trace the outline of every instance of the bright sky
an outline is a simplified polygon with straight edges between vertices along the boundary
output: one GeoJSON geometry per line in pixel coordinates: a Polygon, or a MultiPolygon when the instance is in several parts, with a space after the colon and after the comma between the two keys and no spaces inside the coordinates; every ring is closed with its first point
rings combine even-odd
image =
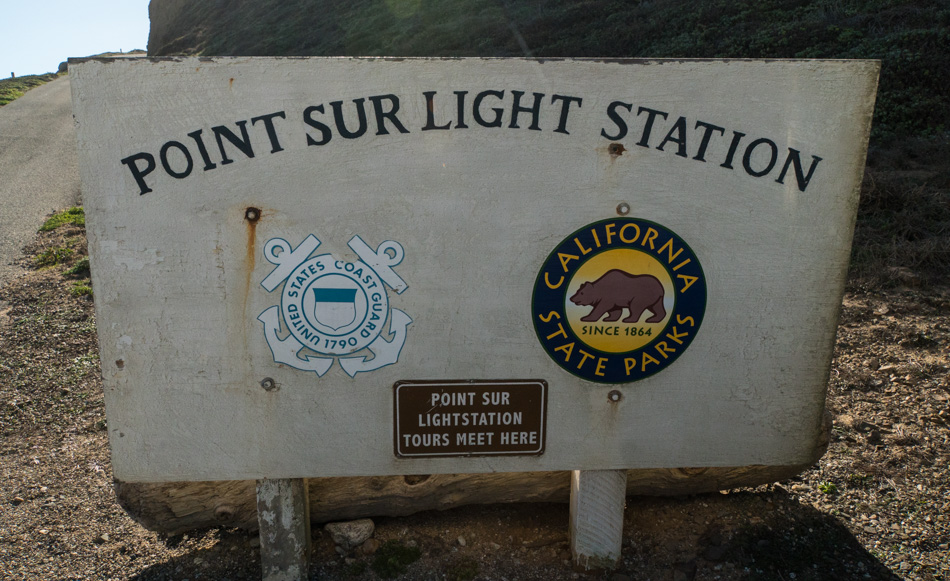
{"type": "Polygon", "coordinates": [[[0,78],[8,78],[12,72],[19,76],[55,72],[59,64],[71,57],[82,57],[107,52],[128,52],[135,49],[146,49],[149,31],[148,0],[3,0],[0,10],[0,78]]]}

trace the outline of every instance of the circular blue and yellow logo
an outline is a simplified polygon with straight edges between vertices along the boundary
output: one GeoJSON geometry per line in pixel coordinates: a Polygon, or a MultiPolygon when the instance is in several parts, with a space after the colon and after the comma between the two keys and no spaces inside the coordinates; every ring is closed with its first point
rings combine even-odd
{"type": "Polygon", "coordinates": [[[533,319],[537,336],[548,355],[565,370],[583,379],[600,383],[621,383],[637,381],[657,373],[672,363],[688,348],[699,329],[706,307],[706,283],[700,262],[693,251],[679,236],[659,224],[636,218],[617,218],[590,224],[568,236],[547,258],[537,278],[533,298],[533,319]]]}

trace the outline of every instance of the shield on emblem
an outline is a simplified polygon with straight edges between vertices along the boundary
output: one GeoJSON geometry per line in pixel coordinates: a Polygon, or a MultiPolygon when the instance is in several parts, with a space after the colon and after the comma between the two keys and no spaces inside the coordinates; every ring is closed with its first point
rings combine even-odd
{"type": "Polygon", "coordinates": [[[352,323],[356,317],[356,308],[355,301],[357,289],[333,288],[314,288],[315,301],[313,309],[313,314],[316,320],[323,325],[334,330],[338,330],[352,323]]]}

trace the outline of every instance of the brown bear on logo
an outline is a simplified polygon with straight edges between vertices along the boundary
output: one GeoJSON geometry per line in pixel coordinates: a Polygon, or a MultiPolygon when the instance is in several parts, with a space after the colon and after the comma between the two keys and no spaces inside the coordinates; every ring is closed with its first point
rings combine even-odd
{"type": "Polygon", "coordinates": [[[661,322],[667,315],[663,304],[664,290],[662,283],[653,275],[635,275],[616,269],[607,272],[595,281],[583,283],[578,290],[570,299],[574,304],[584,306],[593,306],[593,310],[580,320],[587,322],[598,322],[604,314],[610,314],[603,322],[617,321],[622,316],[624,308],[629,309],[630,315],[622,321],[628,323],[638,323],[645,310],[651,311],[653,315],[645,321],[651,323],[661,322]]]}

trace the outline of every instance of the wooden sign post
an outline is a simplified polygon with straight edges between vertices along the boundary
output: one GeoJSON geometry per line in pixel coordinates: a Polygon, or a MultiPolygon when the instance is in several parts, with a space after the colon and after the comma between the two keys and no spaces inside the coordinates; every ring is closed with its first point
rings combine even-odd
{"type": "MultiPolygon", "coordinates": [[[[793,465],[808,461],[817,449],[838,310],[844,284],[879,66],[867,61],[762,61],[268,58],[74,60],[70,65],[114,473],[124,483],[258,479],[261,530],[270,536],[274,522],[292,522],[279,534],[301,540],[307,502],[300,483],[307,477],[573,470],[571,534],[578,563],[609,565],[619,557],[624,469],[793,465]]],[[[301,541],[285,570],[301,565],[306,543],[301,541]]],[[[286,543],[261,539],[267,554],[286,543]]]]}

